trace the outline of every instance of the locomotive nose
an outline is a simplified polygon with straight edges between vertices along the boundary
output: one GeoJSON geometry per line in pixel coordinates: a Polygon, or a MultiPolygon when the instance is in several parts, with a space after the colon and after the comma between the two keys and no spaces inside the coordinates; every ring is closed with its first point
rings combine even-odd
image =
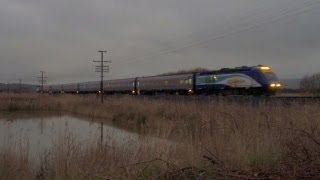
{"type": "Polygon", "coordinates": [[[271,83],[270,86],[272,88],[281,88],[283,86],[279,83],[271,83]]]}
{"type": "Polygon", "coordinates": [[[283,85],[277,82],[272,82],[274,83],[270,83],[268,89],[268,91],[269,93],[274,95],[275,93],[281,89],[282,86],[283,85]]]}

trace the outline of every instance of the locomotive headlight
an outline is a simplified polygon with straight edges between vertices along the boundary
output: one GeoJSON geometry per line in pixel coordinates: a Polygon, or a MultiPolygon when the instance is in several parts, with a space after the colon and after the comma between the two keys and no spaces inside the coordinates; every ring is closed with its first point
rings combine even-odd
{"type": "Polygon", "coordinates": [[[188,91],[189,94],[192,94],[193,92],[190,88],[188,91]]]}
{"type": "Polygon", "coordinates": [[[263,70],[270,70],[271,68],[267,66],[261,66],[260,69],[263,70]]]}
{"type": "Polygon", "coordinates": [[[271,89],[272,88],[276,88],[274,87],[280,88],[282,85],[278,83],[274,83],[270,84],[271,89]]]}
{"type": "Polygon", "coordinates": [[[132,94],[135,94],[135,91],[133,89],[132,94]]]}

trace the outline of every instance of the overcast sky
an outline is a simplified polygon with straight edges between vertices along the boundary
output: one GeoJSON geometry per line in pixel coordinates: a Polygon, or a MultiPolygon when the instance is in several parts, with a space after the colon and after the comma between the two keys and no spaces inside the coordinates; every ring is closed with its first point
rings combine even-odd
{"type": "Polygon", "coordinates": [[[95,71],[93,59],[100,60],[99,49],[107,50],[106,59],[112,61],[110,71],[107,78],[122,78],[151,75],[184,69],[203,67],[214,69],[239,66],[264,64],[272,67],[279,78],[297,78],[320,71],[320,0],[49,0],[0,0],[0,82],[17,82],[20,77],[27,83],[37,83],[36,77],[40,75],[39,71],[43,70],[49,78],[47,83],[58,83],[96,80],[98,75],[95,71]]]}

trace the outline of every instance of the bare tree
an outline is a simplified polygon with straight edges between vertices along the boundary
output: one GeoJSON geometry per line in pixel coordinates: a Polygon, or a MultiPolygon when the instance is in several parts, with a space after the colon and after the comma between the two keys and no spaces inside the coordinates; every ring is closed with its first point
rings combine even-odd
{"type": "Polygon", "coordinates": [[[317,74],[309,75],[305,76],[300,82],[300,89],[304,91],[304,92],[311,93],[315,95],[320,95],[320,73],[315,73],[317,74]]]}

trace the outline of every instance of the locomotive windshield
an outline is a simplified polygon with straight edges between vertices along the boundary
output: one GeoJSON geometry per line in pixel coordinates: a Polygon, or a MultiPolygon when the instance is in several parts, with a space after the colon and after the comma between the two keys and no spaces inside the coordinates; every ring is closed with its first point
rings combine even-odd
{"type": "Polygon", "coordinates": [[[272,81],[278,81],[278,80],[277,76],[273,72],[270,67],[266,66],[259,66],[260,71],[264,74],[267,80],[272,81]]]}
{"type": "Polygon", "coordinates": [[[273,72],[269,71],[270,72],[263,72],[267,79],[272,81],[276,81],[279,79],[277,77],[273,72]]]}

